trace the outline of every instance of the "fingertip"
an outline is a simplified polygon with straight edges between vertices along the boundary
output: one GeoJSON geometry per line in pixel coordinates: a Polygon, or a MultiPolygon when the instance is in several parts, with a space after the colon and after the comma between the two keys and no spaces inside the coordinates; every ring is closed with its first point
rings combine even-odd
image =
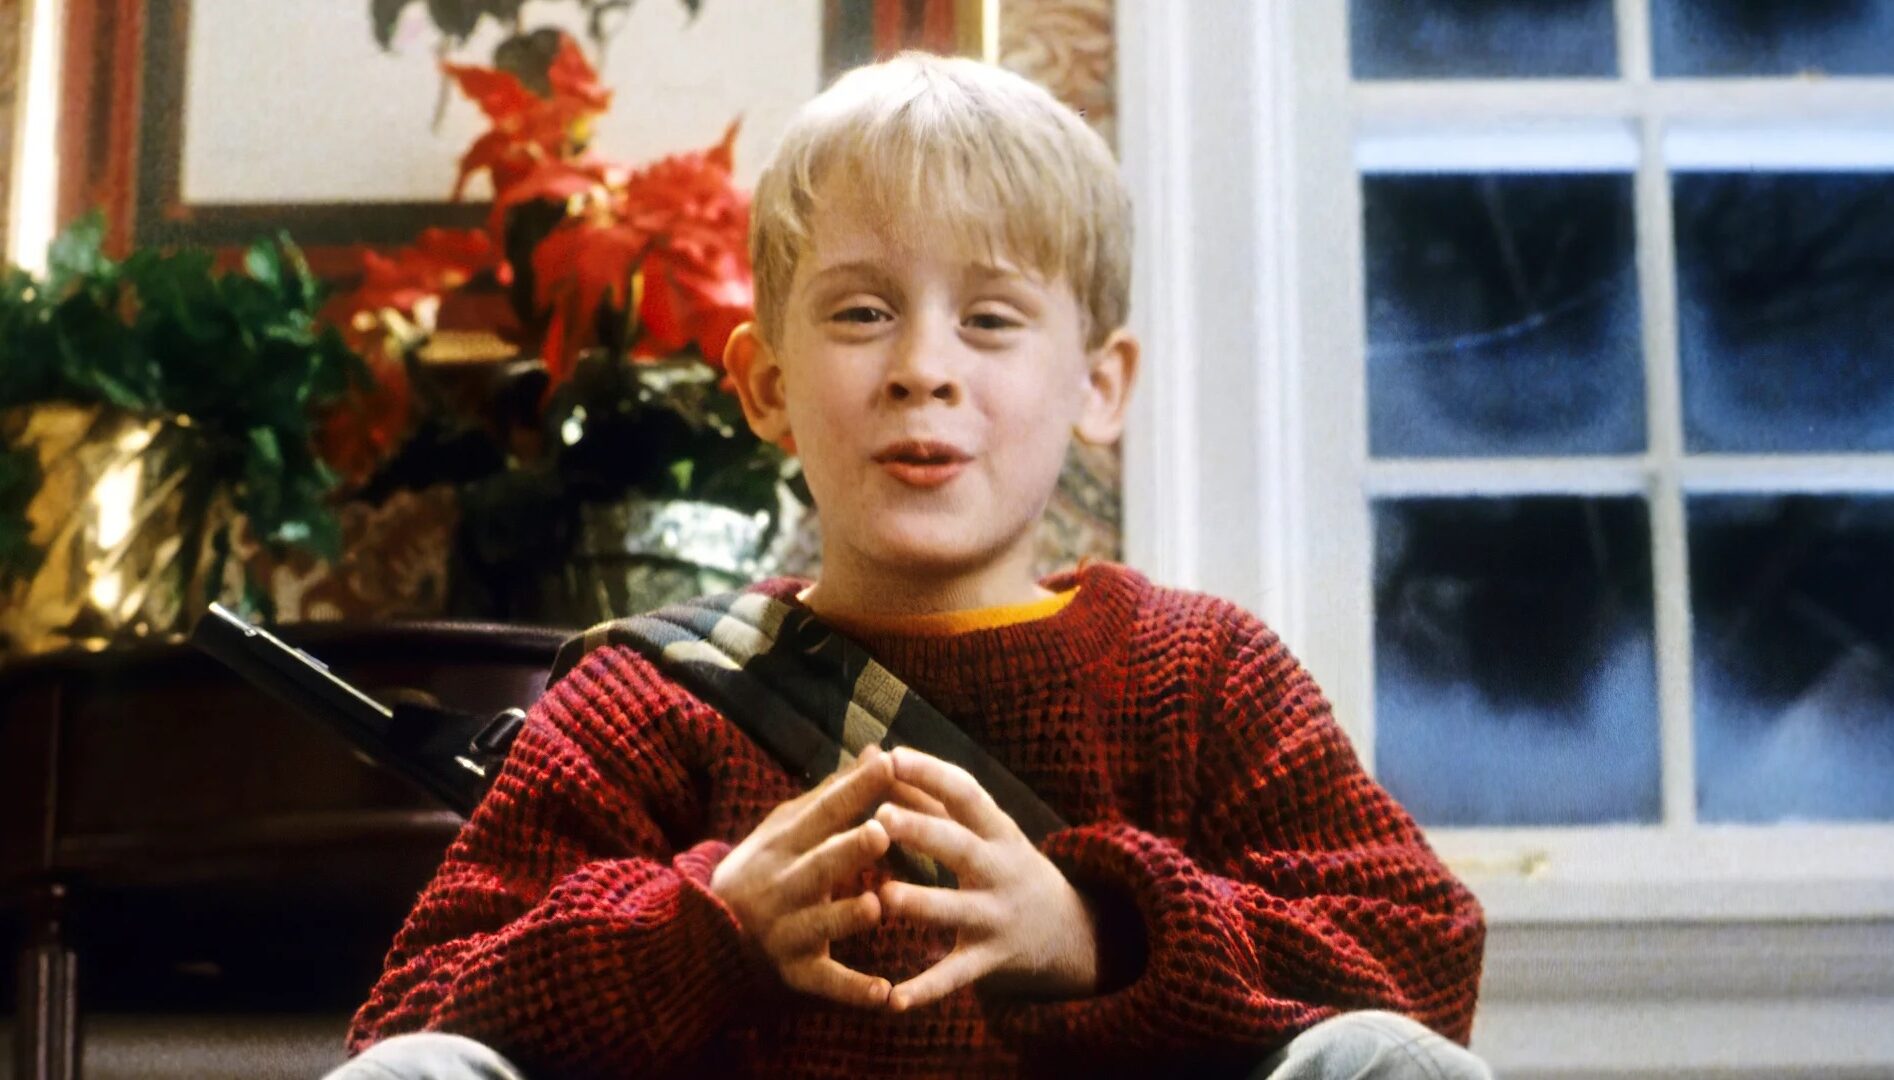
{"type": "Polygon", "coordinates": [[[893,996],[893,985],[885,978],[876,978],[872,990],[875,1005],[885,1007],[891,1003],[893,996]]]}
{"type": "Polygon", "coordinates": [[[875,891],[869,891],[861,894],[861,904],[865,918],[872,924],[880,924],[883,910],[880,898],[875,891]]]}
{"type": "Polygon", "coordinates": [[[876,810],[871,819],[881,826],[883,830],[891,834],[898,819],[900,808],[892,803],[882,803],[876,810]]]}
{"type": "Polygon", "coordinates": [[[877,816],[867,820],[863,825],[864,846],[870,851],[879,855],[892,843],[890,835],[884,822],[877,816]]]}
{"type": "Polygon", "coordinates": [[[862,791],[866,791],[884,787],[891,783],[892,775],[892,766],[885,751],[881,750],[872,743],[856,756],[851,775],[858,775],[862,777],[858,782],[862,791]]]}
{"type": "Polygon", "coordinates": [[[886,998],[889,1009],[897,1014],[907,1011],[911,1004],[911,998],[904,993],[891,989],[886,998]]]}

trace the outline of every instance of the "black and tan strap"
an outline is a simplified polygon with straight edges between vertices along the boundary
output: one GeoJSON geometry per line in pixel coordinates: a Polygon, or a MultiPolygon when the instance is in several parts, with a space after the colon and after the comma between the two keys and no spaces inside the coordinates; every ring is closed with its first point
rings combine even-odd
{"type": "Polygon", "coordinates": [[[723,714],[811,786],[852,761],[869,745],[913,747],[969,771],[1034,842],[1065,826],[1055,811],[948,718],[870,656],[863,647],[822,622],[811,612],[760,593],[738,592],[703,597],[641,615],[600,624],[565,642],[555,660],[552,678],[558,680],[591,651],[607,645],[630,646],[652,661],[659,669],[723,714]]]}

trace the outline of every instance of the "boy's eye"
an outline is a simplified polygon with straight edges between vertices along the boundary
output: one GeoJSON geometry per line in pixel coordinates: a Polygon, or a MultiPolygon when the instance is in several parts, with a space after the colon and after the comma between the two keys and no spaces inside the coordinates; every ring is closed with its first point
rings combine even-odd
{"type": "Polygon", "coordinates": [[[993,312],[981,312],[970,315],[966,321],[969,326],[977,330],[996,331],[1011,329],[1021,325],[1017,320],[1005,315],[993,312]]]}
{"type": "Polygon", "coordinates": [[[870,324],[886,320],[889,316],[887,312],[877,308],[865,306],[853,306],[838,311],[831,317],[832,321],[860,324],[870,324]]]}

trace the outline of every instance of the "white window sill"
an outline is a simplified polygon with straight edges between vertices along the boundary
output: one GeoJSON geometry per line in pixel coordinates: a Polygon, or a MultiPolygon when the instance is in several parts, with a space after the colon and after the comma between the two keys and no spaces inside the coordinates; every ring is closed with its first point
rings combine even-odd
{"type": "Polygon", "coordinates": [[[1492,924],[1575,924],[1605,922],[1707,923],[1894,919],[1894,825],[1780,825],[1776,826],[1699,826],[1692,829],[1633,827],[1600,829],[1432,830],[1429,838],[1441,856],[1482,900],[1492,924]]]}

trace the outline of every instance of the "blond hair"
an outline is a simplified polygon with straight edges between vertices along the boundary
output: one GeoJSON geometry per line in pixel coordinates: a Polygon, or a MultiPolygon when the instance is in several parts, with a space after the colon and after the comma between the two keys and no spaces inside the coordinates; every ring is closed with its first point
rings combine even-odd
{"type": "Polygon", "coordinates": [[[1021,268],[1071,285],[1085,317],[1088,348],[1125,323],[1129,303],[1131,226],[1129,198],[1108,145],[1078,115],[1026,78],[971,60],[911,52],[848,72],[797,113],[759,180],[753,202],[750,245],[755,270],[757,320],[764,339],[780,343],[783,314],[798,261],[808,249],[820,184],[834,169],[846,170],[852,192],[866,197],[868,205],[900,222],[924,210],[927,220],[944,222],[967,248],[1012,258],[1021,268]]]}

